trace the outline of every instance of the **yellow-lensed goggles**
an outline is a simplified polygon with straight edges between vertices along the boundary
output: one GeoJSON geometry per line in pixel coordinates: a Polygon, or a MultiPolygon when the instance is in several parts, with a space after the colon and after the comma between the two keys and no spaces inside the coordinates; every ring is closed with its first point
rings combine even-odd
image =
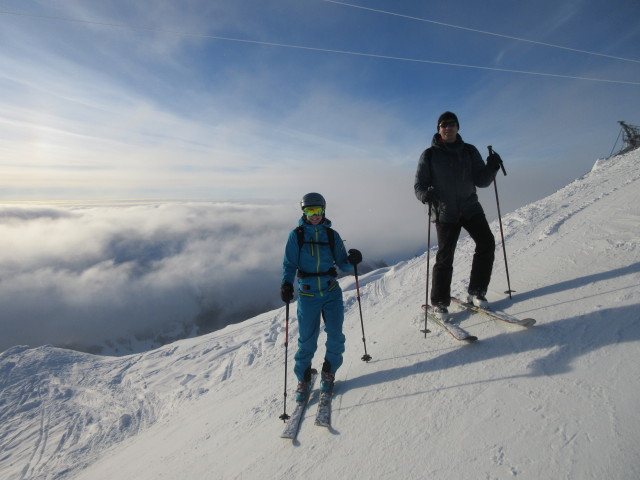
{"type": "Polygon", "coordinates": [[[303,213],[307,216],[319,216],[324,214],[324,208],[321,206],[309,206],[303,208],[303,213]]]}

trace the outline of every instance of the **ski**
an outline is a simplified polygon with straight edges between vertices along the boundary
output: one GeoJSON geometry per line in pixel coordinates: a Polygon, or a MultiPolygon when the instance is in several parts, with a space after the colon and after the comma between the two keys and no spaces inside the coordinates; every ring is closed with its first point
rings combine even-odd
{"type": "Polygon", "coordinates": [[[320,426],[327,427],[327,428],[331,427],[331,410],[332,392],[321,392],[320,395],[316,417],[315,421],[315,425],[320,426]]]}
{"type": "Polygon", "coordinates": [[[460,327],[452,323],[444,322],[431,311],[431,306],[422,305],[422,310],[425,311],[429,319],[430,319],[441,327],[448,332],[451,336],[457,340],[462,341],[466,341],[470,343],[476,341],[478,338],[466,331],[460,327]]]}
{"type": "Polygon", "coordinates": [[[465,308],[485,315],[495,320],[499,320],[511,324],[525,327],[529,327],[535,324],[536,320],[532,318],[528,318],[520,319],[506,313],[489,309],[485,309],[463,301],[454,297],[450,297],[452,302],[465,308]]]}
{"type": "Polygon", "coordinates": [[[308,383],[308,390],[305,401],[301,403],[297,403],[295,408],[287,422],[284,430],[280,437],[295,440],[297,436],[302,419],[318,374],[316,370],[312,370],[311,380],[308,383]]]}

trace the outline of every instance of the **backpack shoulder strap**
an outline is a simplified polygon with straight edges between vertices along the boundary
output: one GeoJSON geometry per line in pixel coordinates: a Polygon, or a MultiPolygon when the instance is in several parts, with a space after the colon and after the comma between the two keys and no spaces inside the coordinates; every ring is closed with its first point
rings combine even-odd
{"type": "Polygon", "coordinates": [[[302,226],[299,226],[295,228],[299,249],[302,249],[302,247],[304,243],[304,231],[302,226]]]}
{"type": "Polygon", "coordinates": [[[334,249],[335,245],[335,234],[334,230],[330,227],[326,227],[328,239],[328,242],[335,259],[334,249]]]}
{"type": "MultiPolygon", "coordinates": [[[[299,249],[299,253],[305,243],[311,243],[316,244],[316,242],[305,242],[304,237],[304,230],[303,226],[298,226],[295,230],[297,238],[299,249]]],[[[328,242],[330,248],[335,261],[335,255],[334,251],[335,243],[335,233],[333,229],[329,227],[326,227],[328,242]]],[[[322,244],[322,242],[319,243],[322,244]]]]}

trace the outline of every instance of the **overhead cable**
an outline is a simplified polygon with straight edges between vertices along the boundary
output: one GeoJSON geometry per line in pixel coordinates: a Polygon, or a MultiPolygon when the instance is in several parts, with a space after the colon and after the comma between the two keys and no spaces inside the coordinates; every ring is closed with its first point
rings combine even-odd
{"type": "Polygon", "coordinates": [[[630,62],[640,63],[640,60],[632,59],[609,55],[601,53],[584,50],[538,41],[518,37],[477,29],[437,21],[424,18],[406,15],[388,11],[371,8],[347,3],[335,0],[319,0],[325,2],[369,11],[419,21],[462,30],[514,40],[554,48],[575,52],[603,57],[630,62]]]}
{"type": "Polygon", "coordinates": [[[590,81],[606,83],[634,85],[640,85],[640,82],[605,79],[539,72],[510,69],[448,62],[383,55],[368,53],[306,46],[246,39],[177,31],[147,27],[76,19],[70,18],[0,11],[0,15],[11,15],[87,24],[144,31],[175,35],[210,39],[267,46],[328,53],[374,58],[407,62],[431,64],[474,69],[531,75],[590,81]]]}

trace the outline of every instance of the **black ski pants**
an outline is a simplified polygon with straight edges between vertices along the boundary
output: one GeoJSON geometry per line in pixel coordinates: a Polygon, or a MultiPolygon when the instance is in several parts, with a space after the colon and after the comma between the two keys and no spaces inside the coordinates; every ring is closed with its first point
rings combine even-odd
{"type": "Polygon", "coordinates": [[[474,241],[476,246],[473,258],[468,288],[468,292],[486,294],[491,276],[495,253],[495,239],[484,214],[467,219],[462,219],[456,223],[436,223],[436,228],[438,240],[438,249],[432,275],[431,301],[433,305],[438,304],[448,306],[450,302],[454,255],[462,227],[466,230],[474,241]]]}

